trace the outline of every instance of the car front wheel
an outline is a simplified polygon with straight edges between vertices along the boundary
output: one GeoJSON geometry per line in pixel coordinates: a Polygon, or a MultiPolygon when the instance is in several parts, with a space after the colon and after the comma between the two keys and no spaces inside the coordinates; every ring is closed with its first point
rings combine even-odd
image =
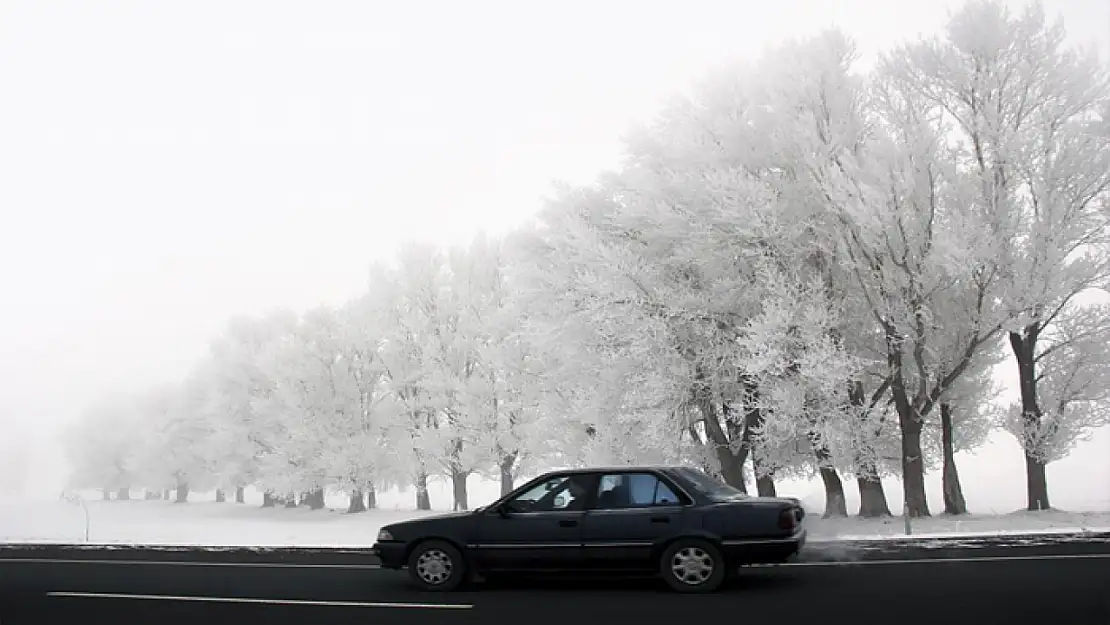
{"type": "Polygon", "coordinates": [[[727,571],[720,551],[711,542],[701,539],[690,538],[677,540],[668,547],[661,556],[661,576],[673,590],[685,593],[709,593],[719,588],[726,578],[727,571]]]}
{"type": "Polygon", "coordinates": [[[444,541],[430,540],[417,545],[410,555],[408,562],[408,571],[413,582],[423,590],[444,592],[456,589],[466,578],[466,566],[463,556],[453,545],[444,541]]]}

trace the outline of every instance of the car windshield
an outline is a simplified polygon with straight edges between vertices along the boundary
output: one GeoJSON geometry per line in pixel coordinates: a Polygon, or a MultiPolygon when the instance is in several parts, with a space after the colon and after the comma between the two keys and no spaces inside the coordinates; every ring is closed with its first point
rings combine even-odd
{"type": "Polygon", "coordinates": [[[698,492],[711,499],[716,500],[732,499],[747,496],[745,493],[699,470],[682,467],[675,472],[698,492]]]}

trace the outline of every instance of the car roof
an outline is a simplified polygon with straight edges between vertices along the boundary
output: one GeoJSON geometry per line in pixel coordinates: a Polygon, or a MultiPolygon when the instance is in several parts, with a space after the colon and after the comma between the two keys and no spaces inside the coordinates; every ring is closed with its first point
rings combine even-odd
{"type": "Polygon", "coordinates": [[[644,471],[670,472],[675,470],[687,468],[681,465],[621,465],[617,466],[604,466],[588,467],[565,469],[548,471],[546,474],[574,474],[597,473],[618,473],[644,471]]]}

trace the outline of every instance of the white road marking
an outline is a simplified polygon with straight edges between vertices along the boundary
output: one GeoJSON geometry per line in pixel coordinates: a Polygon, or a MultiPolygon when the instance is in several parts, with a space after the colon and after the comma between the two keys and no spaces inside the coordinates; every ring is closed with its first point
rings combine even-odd
{"type": "Polygon", "coordinates": [[[1073,560],[1090,559],[1110,559],[1110,553],[1105,554],[1065,554],[1017,556],[992,556],[957,558],[888,559],[884,560],[856,560],[801,562],[792,562],[772,564],[763,564],[749,565],[745,568],[807,567],[826,567],[868,565],[925,564],[936,563],[967,563],[1013,561],[1073,560]]]}
{"type": "Polygon", "coordinates": [[[154,595],[111,593],[72,592],[47,592],[46,595],[52,597],[146,600],[177,601],[182,602],[232,603],[247,604],[292,605],[350,607],[440,609],[473,609],[473,604],[404,603],[390,602],[368,602],[278,599],[195,596],[154,595]]]}
{"type": "Polygon", "coordinates": [[[338,569],[371,570],[381,569],[381,565],[335,564],[306,564],[273,562],[269,563],[261,562],[230,562],[135,560],[112,559],[108,560],[84,559],[13,558],[12,558],[0,558],[0,565],[6,562],[56,564],[101,564],[136,565],[156,565],[210,567],[300,568],[317,569],[338,569]]]}

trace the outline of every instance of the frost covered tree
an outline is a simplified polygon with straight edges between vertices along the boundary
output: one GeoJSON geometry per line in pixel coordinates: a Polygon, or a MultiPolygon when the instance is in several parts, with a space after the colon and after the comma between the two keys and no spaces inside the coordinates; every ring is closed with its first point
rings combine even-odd
{"type": "Polygon", "coordinates": [[[687,373],[666,340],[666,331],[660,319],[647,314],[638,301],[640,291],[603,239],[576,209],[589,207],[591,201],[606,201],[600,193],[568,188],[546,208],[539,228],[516,236],[514,293],[528,304],[528,335],[532,346],[544,355],[544,409],[562,415],[565,426],[556,434],[562,463],[570,464],[639,462],[672,449],[687,427],[670,419],[688,391],[681,378],[687,373]]]}
{"type": "Polygon", "coordinates": [[[881,331],[873,321],[873,316],[866,297],[857,289],[850,288],[856,283],[850,273],[841,269],[837,282],[845,287],[839,290],[844,296],[841,300],[842,316],[841,335],[846,349],[862,366],[855,376],[846,382],[846,392],[848,399],[847,417],[842,423],[842,435],[847,456],[841,460],[847,465],[847,471],[855,477],[860,497],[859,516],[872,518],[891,515],[882,478],[900,473],[900,439],[896,417],[891,410],[890,388],[891,378],[886,359],[886,344],[881,331]]]}
{"type": "MultiPolygon", "coordinates": [[[[843,489],[824,436],[825,422],[837,420],[848,397],[841,392],[830,405],[820,391],[833,379],[841,390],[853,367],[834,335],[836,316],[820,267],[821,239],[804,217],[803,200],[792,195],[787,177],[750,150],[747,142],[763,140],[751,125],[750,103],[742,98],[720,100],[721,85],[711,84],[697,97],[676,103],[651,126],[631,135],[626,166],[588,188],[566,190],[543,211],[536,249],[540,250],[539,291],[570,295],[543,307],[558,318],[559,333],[584,356],[576,365],[591,364],[590,376],[606,380],[604,395],[593,394],[591,410],[623,425],[622,412],[634,413],[633,424],[652,414],[650,424],[636,423],[642,438],[673,442],[677,433],[709,451],[721,475],[731,484],[745,489],[744,464],[752,458],[757,492],[774,495],[774,475],[801,462],[820,466],[834,508],[843,508],[843,489]],[[796,305],[803,311],[772,331],[796,330],[804,339],[793,342],[793,352],[771,364],[763,351],[769,319],[796,305]],[[826,347],[824,368],[801,367],[826,347]],[[811,451],[799,457],[799,441],[811,451]]],[[[589,423],[595,433],[610,422],[589,423]]]]}
{"type": "Polygon", "coordinates": [[[993,301],[999,296],[1000,273],[996,254],[1001,236],[972,207],[978,203],[945,138],[947,129],[942,107],[921,96],[919,82],[905,79],[897,70],[901,54],[885,56],[869,85],[852,73],[853,47],[842,35],[830,33],[784,50],[798,75],[782,93],[787,97],[776,107],[795,128],[793,140],[797,158],[806,164],[809,180],[836,216],[842,249],[885,345],[890,390],[901,433],[901,470],[906,508],[911,517],[929,515],[924,484],[926,461],[921,435],[942,394],[965,374],[975,355],[1002,330],[993,301]],[[958,322],[970,330],[965,332],[941,313],[952,300],[971,302],[958,322]]]}
{"type": "Polygon", "coordinates": [[[445,260],[441,251],[431,245],[411,244],[402,248],[393,264],[379,263],[374,267],[369,292],[365,301],[369,312],[382,321],[382,338],[379,354],[386,385],[399,407],[400,417],[391,424],[389,436],[392,443],[396,469],[392,476],[396,483],[415,485],[417,509],[426,510],[432,508],[428,491],[428,478],[435,469],[437,436],[435,430],[438,425],[435,400],[429,391],[428,366],[431,330],[428,326],[443,280],[445,260]]]}
{"type": "Polygon", "coordinates": [[[413,446],[419,492],[422,471],[442,472],[451,480],[454,507],[468,509],[467,479],[473,474],[496,470],[504,483],[511,484],[520,459],[536,455],[522,437],[533,430],[538,416],[528,391],[535,384],[522,378],[530,364],[526,345],[516,330],[516,319],[506,313],[504,262],[500,241],[480,234],[465,246],[458,246],[443,252],[427,246],[406,247],[397,266],[383,274],[368,296],[377,299],[390,336],[382,351],[389,383],[398,401],[409,406],[413,446]],[[399,371],[408,371],[404,383],[399,371]],[[511,389],[508,380],[518,383],[511,389]]]}
{"type": "Polygon", "coordinates": [[[269,385],[269,394],[252,402],[254,407],[270,426],[265,435],[266,444],[273,450],[263,465],[263,479],[268,486],[296,501],[302,499],[313,509],[323,507],[329,467],[324,455],[332,441],[330,432],[343,406],[336,396],[333,371],[339,356],[329,336],[330,311],[319,310],[307,313],[290,333],[270,343],[260,356],[261,371],[269,385]]]}
{"type": "MultiPolygon", "coordinates": [[[[1073,305],[1075,309],[1063,311],[1038,337],[1038,351],[1035,356],[1036,374],[1035,380],[1039,413],[1036,422],[1029,419],[1022,404],[1010,406],[1004,424],[1006,429],[1021,441],[1023,448],[1042,465],[1064,458],[1078,442],[1086,440],[1095,429],[1110,425],[1110,332],[1110,306],[1103,304],[1073,305]]],[[[1045,498],[1031,500],[1030,509],[1047,509],[1047,484],[1045,498]]],[[[1038,472],[1032,484],[1040,486],[1040,476],[1038,472]]]]}
{"type": "MultiPolygon", "coordinates": [[[[1110,140],[1106,118],[1110,96],[1110,76],[1093,51],[1083,52],[1066,48],[1063,24],[1048,24],[1041,4],[1032,4],[1020,14],[1013,14],[1001,2],[972,1],[952,17],[943,37],[906,45],[889,67],[923,105],[943,112],[952,142],[958,145],[960,168],[974,178],[978,209],[993,231],[1007,240],[993,251],[1004,265],[1007,288],[1002,300],[1009,315],[1005,330],[1016,362],[1021,399],[1022,428],[1016,432],[1025,450],[1029,510],[1049,509],[1045,465],[1054,455],[1041,442],[1053,437],[1081,436],[1091,422],[1078,411],[1063,411],[1061,424],[1044,415],[1060,398],[1043,394],[1040,387],[1048,366],[1069,368],[1062,359],[1051,360],[1054,326],[1073,324],[1066,316],[1088,314],[1079,302],[1087,290],[1106,287],[1110,269],[1106,204],[1110,183],[1110,140]]],[[[1069,354],[1082,360],[1098,356],[1069,354]]]]}
{"type": "Polygon", "coordinates": [[[545,355],[531,339],[527,322],[530,318],[529,301],[519,296],[511,277],[511,268],[505,240],[483,234],[474,238],[467,249],[457,251],[452,263],[453,288],[458,289],[464,306],[461,327],[469,338],[476,368],[462,389],[462,405],[473,425],[474,439],[471,444],[479,457],[477,471],[498,477],[503,495],[509,492],[521,471],[550,454],[550,413],[543,408],[545,355]]]}
{"type": "MultiPolygon", "coordinates": [[[[926,423],[927,444],[940,449],[931,456],[940,456],[941,462],[943,507],[946,514],[964,514],[968,512],[966,500],[961,484],[955,456],[960,451],[971,451],[984,444],[999,420],[997,401],[1001,393],[1001,388],[994,378],[994,371],[1005,355],[1000,340],[985,345],[974,357],[963,375],[941,394],[939,401],[939,423],[933,419],[926,423]]],[[[949,337],[956,342],[962,341],[958,333],[949,337]]]]}
{"type": "Polygon", "coordinates": [[[381,451],[389,444],[389,427],[401,412],[385,384],[384,369],[379,356],[381,334],[380,321],[367,313],[357,300],[344,306],[335,318],[332,333],[338,355],[335,365],[336,394],[343,398],[337,421],[332,428],[333,433],[329,456],[336,482],[349,491],[349,513],[376,507],[376,491],[389,467],[390,457],[381,451]]]}
{"type": "Polygon", "coordinates": [[[215,485],[213,478],[211,450],[206,444],[221,425],[207,409],[206,381],[198,376],[191,376],[179,384],[165,384],[149,390],[140,397],[139,402],[146,442],[142,468],[144,479],[148,485],[174,489],[176,503],[186,503],[192,490],[206,490],[215,485]]]}
{"type": "MultiPolygon", "coordinates": [[[[663,137],[640,142],[641,152],[656,153],[657,167],[669,175],[675,171],[700,171],[704,177],[693,181],[715,188],[732,183],[741,176],[758,182],[773,193],[774,201],[762,207],[756,203],[725,218],[740,219],[749,229],[733,253],[753,268],[770,267],[776,271],[758,271],[750,291],[762,303],[766,284],[774,291],[789,288],[825,303],[817,307],[829,313],[820,323],[842,365],[824,369],[830,383],[837,375],[851,375],[839,381],[838,392],[817,394],[828,398],[824,418],[804,435],[815,461],[810,463],[826,484],[827,513],[841,514],[842,489],[840,470],[855,474],[860,487],[863,514],[880,515],[888,512],[880,479],[888,469],[890,430],[882,403],[890,390],[889,374],[881,339],[872,326],[858,324],[859,312],[867,310],[852,271],[844,269],[851,261],[837,236],[839,223],[829,208],[826,196],[807,182],[807,158],[799,153],[811,124],[810,118],[792,119],[790,115],[813,102],[814,90],[822,87],[824,65],[838,58],[835,51],[826,57],[822,39],[806,44],[794,44],[770,52],[750,66],[738,65],[710,76],[696,92],[696,97],[673,106],[653,134],[663,137]],[[733,180],[706,180],[707,162],[726,165],[733,180]],[[771,280],[766,277],[784,273],[786,267],[789,280],[771,280]],[[876,358],[884,360],[884,368],[877,367],[876,358]]],[[[752,410],[745,415],[758,420],[761,413],[752,410]]],[[[798,458],[784,460],[788,464],[797,464],[798,458]]],[[[808,446],[793,444],[795,450],[808,446]]]]}
{"type": "Polygon", "coordinates": [[[211,368],[210,410],[222,418],[220,429],[209,443],[215,448],[221,465],[214,469],[222,483],[235,488],[237,500],[241,500],[245,485],[257,484],[264,489],[263,506],[275,505],[274,493],[262,483],[262,463],[276,451],[268,441],[268,435],[277,426],[258,410],[258,401],[264,401],[271,394],[271,386],[262,369],[261,358],[272,342],[292,331],[297,322],[297,316],[289,310],[279,310],[258,318],[237,318],[230,321],[224,332],[212,342],[207,366],[211,368]]]}
{"type": "Polygon", "coordinates": [[[101,489],[105,500],[114,492],[125,493],[141,481],[141,461],[149,443],[143,436],[141,415],[134,397],[123,394],[113,394],[104,397],[90,405],[64,433],[62,440],[70,468],[69,487],[76,489],[101,489]]]}
{"type": "Polygon", "coordinates": [[[422,317],[425,347],[423,364],[427,392],[431,398],[429,417],[435,425],[426,431],[427,442],[435,446],[433,455],[451,482],[454,509],[469,508],[467,481],[486,461],[490,452],[479,444],[491,405],[480,397],[487,366],[481,359],[481,350],[488,342],[488,319],[492,313],[499,279],[495,256],[489,254],[481,238],[468,247],[453,247],[442,256],[443,263],[428,285],[420,306],[409,312],[422,317]]]}

